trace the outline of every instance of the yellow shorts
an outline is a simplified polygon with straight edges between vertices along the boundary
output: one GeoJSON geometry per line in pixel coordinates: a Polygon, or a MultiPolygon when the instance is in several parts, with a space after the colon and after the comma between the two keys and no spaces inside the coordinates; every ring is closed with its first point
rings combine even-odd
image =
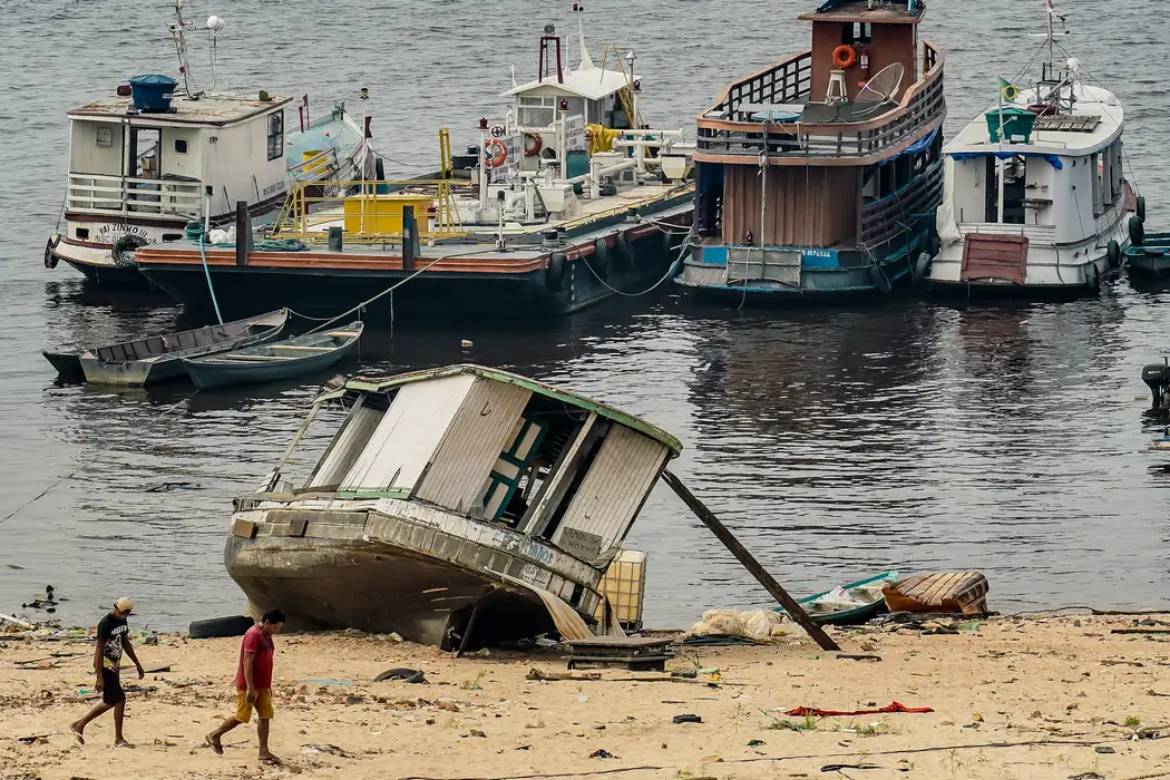
{"type": "Polygon", "coordinates": [[[237,709],[234,717],[238,722],[245,723],[250,722],[254,708],[259,720],[271,720],[274,713],[270,689],[259,689],[255,703],[249,703],[246,699],[246,691],[237,689],[237,709]]]}

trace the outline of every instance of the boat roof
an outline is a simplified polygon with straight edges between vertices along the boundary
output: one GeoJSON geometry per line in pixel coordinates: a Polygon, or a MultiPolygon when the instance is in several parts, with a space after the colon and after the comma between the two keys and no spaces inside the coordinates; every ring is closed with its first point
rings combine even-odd
{"type": "MultiPolygon", "coordinates": [[[[1048,126],[1039,125],[1033,133],[1031,144],[1016,143],[1002,144],[991,141],[985,117],[987,113],[997,111],[997,106],[991,107],[974,118],[946,147],[947,154],[990,154],[1002,151],[1045,154],[1061,156],[1085,156],[1107,146],[1123,133],[1124,125],[1124,110],[1115,94],[1104,88],[1079,83],[1072,86],[1076,100],[1071,114],[1065,113],[1051,119],[1041,117],[1048,126]],[[1082,129],[1060,129],[1060,123],[1053,121],[1060,117],[1100,117],[1094,125],[1091,121],[1082,129]]],[[[1014,101],[1004,103],[1004,108],[1025,109],[1038,101],[1038,90],[1033,88],[1022,89],[1014,101]]],[[[1075,128],[1078,122],[1064,123],[1075,128]]]]}
{"type": "Polygon", "coordinates": [[[801,15],[799,19],[807,21],[857,22],[873,24],[893,23],[904,24],[920,24],[927,8],[922,0],[881,0],[875,3],[870,0],[826,0],[814,11],[801,15]],[[914,5],[914,11],[910,10],[910,5],[914,5]]]}
{"type": "Polygon", "coordinates": [[[172,112],[140,112],[133,110],[131,97],[113,96],[102,98],[69,111],[67,115],[71,118],[123,119],[132,117],[164,124],[187,124],[221,126],[235,123],[285,105],[292,101],[291,97],[271,96],[267,102],[256,97],[234,94],[222,94],[204,95],[195,99],[176,93],[172,103],[172,112]]]}
{"type": "Polygon", "coordinates": [[[670,449],[673,457],[681,453],[682,445],[675,437],[654,425],[606,404],[567,390],[556,388],[533,379],[506,371],[473,364],[457,364],[448,366],[405,373],[384,378],[356,377],[350,379],[340,388],[322,393],[317,399],[317,403],[340,397],[351,391],[374,393],[386,392],[402,385],[463,374],[470,374],[492,380],[522,387],[536,394],[560,401],[597,414],[655,439],[670,449]]]}
{"type": "Polygon", "coordinates": [[[576,96],[592,100],[597,100],[611,95],[628,86],[628,77],[624,72],[595,67],[591,62],[584,66],[564,72],[564,82],[558,82],[554,77],[534,80],[515,87],[502,94],[501,97],[510,97],[524,94],[539,88],[551,88],[576,96]]]}

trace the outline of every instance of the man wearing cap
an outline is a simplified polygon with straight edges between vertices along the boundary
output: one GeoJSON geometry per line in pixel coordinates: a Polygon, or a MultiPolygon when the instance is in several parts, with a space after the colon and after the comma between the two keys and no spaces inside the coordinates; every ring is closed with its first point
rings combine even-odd
{"type": "Polygon", "coordinates": [[[71,724],[71,729],[79,744],[84,745],[84,729],[92,721],[110,709],[114,709],[115,737],[115,747],[133,747],[123,736],[123,725],[125,706],[125,695],[120,682],[120,663],[124,652],[136,665],[139,680],[146,674],[131,644],[127,620],[135,605],[130,598],[122,597],[115,602],[114,609],[99,621],[94,659],[95,689],[102,694],[102,703],[98,704],[83,718],[71,724]]]}
{"type": "Polygon", "coordinates": [[[254,710],[258,719],[257,730],[259,746],[259,758],[262,762],[280,764],[280,760],[269,751],[268,742],[270,722],[274,714],[271,695],[274,649],[273,636],[281,631],[285,622],[285,616],[279,609],[267,611],[258,622],[245,633],[241,647],[236,676],[236,713],[225,720],[219,728],[206,737],[206,742],[216,754],[223,755],[222,736],[243,723],[250,722],[254,710]]]}

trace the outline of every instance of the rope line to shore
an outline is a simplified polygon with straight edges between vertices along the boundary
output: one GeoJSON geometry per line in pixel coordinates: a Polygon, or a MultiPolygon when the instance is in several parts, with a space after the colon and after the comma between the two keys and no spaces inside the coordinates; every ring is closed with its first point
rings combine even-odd
{"type": "Polygon", "coordinates": [[[46,495],[52,490],[66,480],[72,478],[76,472],[72,472],[61,477],[52,483],[38,494],[21,505],[0,520],[1,524],[12,518],[29,506],[46,495]]]}

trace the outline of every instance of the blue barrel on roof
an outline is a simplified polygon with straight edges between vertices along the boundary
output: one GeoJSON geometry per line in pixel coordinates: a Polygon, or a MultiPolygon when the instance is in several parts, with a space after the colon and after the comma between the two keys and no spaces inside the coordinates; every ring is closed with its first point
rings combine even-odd
{"type": "Polygon", "coordinates": [[[133,106],[142,112],[166,112],[170,110],[174,91],[177,84],[176,80],[168,76],[156,74],[150,74],[133,77],[129,80],[131,88],[133,106]]]}

